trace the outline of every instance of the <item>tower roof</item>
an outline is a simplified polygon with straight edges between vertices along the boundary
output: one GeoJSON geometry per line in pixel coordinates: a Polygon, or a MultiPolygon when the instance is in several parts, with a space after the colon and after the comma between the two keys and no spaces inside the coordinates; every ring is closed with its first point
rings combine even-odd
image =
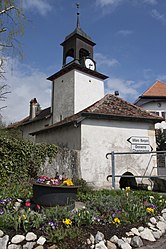
{"type": "Polygon", "coordinates": [[[83,31],[80,26],[80,16],[79,9],[79,5],[78,3],[76,4],[77,8],[77,18],[76,27],[73,32],[72,32],[68,35],[66,36],[64,42],[69,39],[75,35],[81,36],[82,37],[90,41],[95,45],[95,44],[92,40],[90,36],[83,31]]]}
{"type": "Polygon", "coordinates": [[[81,36],[86,39],[92,42],[93,42],[90,36],[85,33],[80,27],[76,27],[75,30],[65,37],[65,41],[69,39],[75,35],[77,35],[81,36]]]}

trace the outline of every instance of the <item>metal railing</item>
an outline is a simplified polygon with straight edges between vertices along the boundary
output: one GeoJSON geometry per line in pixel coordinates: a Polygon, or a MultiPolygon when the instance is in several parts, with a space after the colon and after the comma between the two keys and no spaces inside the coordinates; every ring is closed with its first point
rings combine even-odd
{"type": "MultiPolygon", "coordinates": [[[[123,177],[127,178],[125,177],[132,178],[150,178],[154,177],[152,178],[166,177],[166,175],[158,175],[154,176],[150,175],[142,175],[138,176],[130,175],[116,175],[115,168],[116,167],[115,162],[115,156],[118,155],[129,155],[134,154],[132,155],[137,154],[151,154],[156,156],[158,154],[164,154],[165,158],[165,166],[166,164],[166,151],[160,151],[144,152],[116,152],[112,151],[111,153],[107,153],[106,156],[106,157],[108,160],[110,155],[111,156],[112,172],[113,173],[107,176],[107,181],[108,179],[108,178],[112,177],[112,188],[115,188],[115,178],[118,177],[122,177],[123,179],[123,177]]],[[[158,167],[153,167],[152,170],[155,168],[157,168],[158,167]]],[[[152,171],[151,172],[152,174],[152,171]]]]}

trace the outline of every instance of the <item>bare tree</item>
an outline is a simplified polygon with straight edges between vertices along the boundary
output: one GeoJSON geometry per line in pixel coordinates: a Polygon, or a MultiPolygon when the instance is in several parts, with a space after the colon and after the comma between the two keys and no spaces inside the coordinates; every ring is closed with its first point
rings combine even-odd
{"type": "MultiPolygon", "coordinates": [[[[22,0],[0,0],[0,101],[5,101],[6,98],[9,91],[7,91],[7,85],[5,81],[5,70],[4,65],[6,60],[8,56],[13,55],[21,55],[21,53],[20,44],[17,38],[21,35],[23,34],[23,27],[24,15],[22,7],[22,0]]],[[[0,110],[5,107],[5,106],[1,107],[0,106],[0,110]]]]}

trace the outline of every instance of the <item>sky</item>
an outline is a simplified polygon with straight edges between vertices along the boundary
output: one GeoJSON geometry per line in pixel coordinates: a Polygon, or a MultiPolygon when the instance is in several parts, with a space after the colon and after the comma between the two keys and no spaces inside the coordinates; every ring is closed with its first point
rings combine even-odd
{"type": "MultiPolygon", "coordinates": [[[[166,0],[79,0],[80,8],[80,23],[81,27],[92,39],[97,44],[94,48],[94,58],[96,62],[97,71],[110,77],[105,82],[105,94],[119,90],[120,97],[132,103],[157,80],[166,81],[166,0]]],[[[62,68],[62,47],[59,43],[63,42],[64,38],[74,30],[76,26],[76,0],[23,0],[23,7],[25,11],[26,21],[24,25],[24,35],[19,40],[24,58],[20,60],[14,55],[7,58],[5,73],[6,83],[10,92],[7,96],[7,100],[0,104],[8,106],[0,111],[6,124],[20,120],[29,115],[29,101],[36,97],[42,109],[51,105],[51,82],[46,78],[58,71],[62,68]]]]}

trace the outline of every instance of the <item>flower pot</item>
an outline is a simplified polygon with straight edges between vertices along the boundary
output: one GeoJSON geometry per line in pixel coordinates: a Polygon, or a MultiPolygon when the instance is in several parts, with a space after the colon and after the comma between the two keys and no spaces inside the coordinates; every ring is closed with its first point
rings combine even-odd
{"type": "Polygon", "coordinates": [[[59,205],[62,206],[67,205],[71,205],[75,202],[78,186],[58,186],[43,184],[33,183],[33,199],[35,203],[45,207],[51,207],[59,205]]]}

